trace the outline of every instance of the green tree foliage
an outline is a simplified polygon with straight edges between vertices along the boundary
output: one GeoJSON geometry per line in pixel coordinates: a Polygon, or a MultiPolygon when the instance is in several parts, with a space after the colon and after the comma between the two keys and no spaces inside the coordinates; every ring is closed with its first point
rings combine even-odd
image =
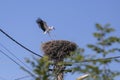
{"type": "Polygon", "coordinates": [[[44,58],[38,59],[34,58],[34,60],[30,61],[32,60],[26,59],[27,63],[31,64],[33,68],[33,73],[34,71],[36,78],[35,76],[35,80],[51,80],[51,79],[53,75],[49,70],[50,68],[50,62],[47,56],[42,57],[44,58]]]}
{"type": "MultiPolygon", "coordinates": [[[[64,68],[66,69],[62,71],[65,73],[70,72],[74,74],[75,73],[82,73],[80,74],[88,73],[91,75],[83,80],[114,80],[115,77],[119,75],[120,75],[120,71],[115,71],[110,68],[111,64],[112,63],[114,62],[119,63],[120,61],[119,59],[115,58],[107,58],[112,56],[109,55],[114,54],[118,54],[116,53],[120,51],[120,48],[117,47],[120,42],[120,38],[115,36],[110,36],[111,33],[115,31],[114,29],[110,27],[110,24],[106,24],[105,26],[102,26],[99,24],[94,25],[96,26],[97,32],[93,33],[94,38],[96,38],[97,42],[94,44],[88,44],[87,47],[92,50],[94,54],[85,55],[85,50],[81,48],[79,48],[74,52],[71,53],[71,57],[68,57],[64,59],[64,62],[60,63],[58,63],[58,65],[62,65],[67,66],[64,68]]],[[[40,59],[36,59],[35,61],[27,61],[33,66],[34,72],[37,76],[36,80],[55,80],[56,73],[53,73],[53,72],[52,68],[54,67],[54,63],[50,61],[48,57],[44,57],[40,59]]],[[[88,52],[86,53],[88,54],[88,52]]]]}
{"type": "Polygon", "coordinates": [[[120,44],[120,38],[115,36],[110,36],[110,32],[111,33],[115,31],[113,28],[111,28],[109,24],[106,24],[104,27],[99,24],[96,24],[96,26],[97,32],[93,33],[93,36],[97,39],[97,43],[93,44],[89,44],[87,45],[89,49],[90,48],[93,51],[95,56],[94,57],[82,56],[84,57],[83,60],[81,60],[76,57],[74,60],[77,59],[74,63],[81,61],[80,62],[80,64],[79,62],[77,67],[76,66],[72,69],[77,69],[73,72],[87,73],[91,73],[90,74],[91,77],[85,79],[88,80],[114,80],[115,77],[119,75],[120,75],[120,71],[112,71],[114,70],[110,69],[111,63],[115,62],[119,63],[117,62],[120,62],[120,60],[115,58],[108,58],[110,54],[117,54],[116,52],[120,51],[120,49],[114,45],[118,45],[119,42],[120,44]],[[82,64],[84,65],[81,65],[82,64]]]}
{"type": "Polygon", "coordinates": [[[120,51],[120,49],[114,45],[118,45],[116,44],[120,43],[120,38],[115,36],[110,36],[110,32],[111,33],[115,31],[114,29],[110,27],[110,24],[106,24],[104,27],[99,24],[96,24],[97,32],[96,32],[93,34],[96,39],[97,39],[97,43],[95,44],[89,44],[88,47],[89,48],[93,50],[96,54],[97,55],[99,54],[98,58],[100,55],[102,58],[101,60],[97,60],[93,65],[97,66],[98,70],[99,70],[99,74],[94,76],[96,77],[94,78],[97,78],[99,80],[114,80],[115,77],[119,75],[120,75],[120,72],[116,71],[114,71],[109,67],[112,62],[119,62],[119,60],[114,58],[115,59],[104,59],[108,57],[109,57],[110,54],[117,54],[116,52],[120,51]]]}

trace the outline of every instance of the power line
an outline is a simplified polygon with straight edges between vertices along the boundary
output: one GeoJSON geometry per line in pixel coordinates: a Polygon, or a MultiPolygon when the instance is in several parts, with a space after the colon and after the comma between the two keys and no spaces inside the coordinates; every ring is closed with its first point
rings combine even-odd
{"type": "Polygon", "coordinates": [[[16,80],[20,80],[31,77],[32,76],[27,75],[29,76],[24,76],[19,78],[13,79],[16,80]]]}
{"type": "Polygon", "coordinates": [[[113,59],[120,58],[120,56],[116,56],[114,57],[102,58],[97,59],[85,60],[80,61],[83,62],[89,62],[94,61],[98,61],[102,60],[103,61],[113,59]]]}
{"type": "Polygon", "coordinates": [[[7,52],[8,50],[8,54],[9,53],[14,57],[26,67],[31,70],[31,68],[29,67],[23,62],[15,55],[2,44],[0,42],[0,46],[3,47],[7,52]]]}
{"type": "Polygon", "coordinates": [[[73,62],[69,62],[67,63],[68,65],[75,64],[79,64],[81,62],[87,62],[100,61],[104,61],[114,59],[120,58],[120,56],[115,56],[113,57],[104,58],[92,59],[87,59],[89,60],[85,59],[87,60],[82,60],[78,62],[74,63],[73,62]]]}
{"type": "Polygon", "coordinates": [[[3,54],[13,62],[19,66],[21,67],[22,66],[18,63],[8,55],[1,50],[0,51],[2,54],[3,54]]]}
{"type": "Polygon", "coordinates": [[[29,73],[32,77],[36,78],[36,76],[31,72],[22,66],[17,62],[4,52],[1,50],[0,49],[0,53],[2,53],[4,55],[17,65],[29,73]]]}
{"type": "Polygon", "coordinates": [[[42,56],[34,52],[23,45],[14,39],[9,35],[1,29],[0,30],[0,31],[10,39],[23,48],[28,51],[37,56],[42,57],[42,56]]]}

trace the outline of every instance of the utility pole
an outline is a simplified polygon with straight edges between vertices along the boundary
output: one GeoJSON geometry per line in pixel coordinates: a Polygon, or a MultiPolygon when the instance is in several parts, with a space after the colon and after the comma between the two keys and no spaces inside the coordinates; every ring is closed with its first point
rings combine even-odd
{"type": "Polygon", "coordinates": [[[75,51],[77,49],[77,45],[74,43],[69,41],[63,40],[51,40],[53,41],[49,41],[47,42],[42,44],[42,49],[46,56],[50,57],[48,58],[53,62],[52,66],[53,64],[53,69],[50,70],[53,71],[53,72],[55,76],[55,80],[63,80],[64,78],[64,71],[68,71],[64,69],[67,67],[65,66],[70,66],[64,62],[64,60],[66,57],[70,57],[72,55],[70,53],[75,51]]]}

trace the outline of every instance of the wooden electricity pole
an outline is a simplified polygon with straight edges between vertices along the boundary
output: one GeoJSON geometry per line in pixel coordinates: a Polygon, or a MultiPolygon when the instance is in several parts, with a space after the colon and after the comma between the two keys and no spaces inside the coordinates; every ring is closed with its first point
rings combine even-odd
{"type": "Polygon", "coordinates": [[[67,67],[65,66],[70,66],[65,63],[64,62],[64,58],[65,58],[69,56],[70,58],[70,53],[75,51],[77,49],[77,45],[73,42],[72,42],[65,40],[51,40],[53,41],[49,41],[47,42],[42,44],[42,50],[44,51],[45,55],[47,55],[52,62],[53,60],[53,69],[51,69],[55,77],[55,80],[63,80],[64,78],[64,72],[66,71],[67,73],[68,71],[64,69],[67,67]]]}

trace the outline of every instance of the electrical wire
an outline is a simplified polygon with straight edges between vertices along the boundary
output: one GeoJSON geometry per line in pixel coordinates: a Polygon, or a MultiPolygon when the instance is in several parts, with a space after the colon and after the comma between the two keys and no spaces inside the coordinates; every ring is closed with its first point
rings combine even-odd
{"type": "Polygon", "coordinates": [[[114,57],[102,58],[96,59],[86,60],[80,61],[83,62],[89,62],[94,61],[98,61],[102,60],[103,61],[107,60],[112,59],[120,58],[120,56],[116,56],[114,57]]]}
{"type": "Polygon", "coordinates": [[[42,57],[42,56],[34,52],[23,45],[14,39],[9,35],[1,29],[0,30],[0,31],[10,39],[23,48],[28,51],[37,56],[42,57]]]}
{"type": "Polygon", "coordinates": [[[29,76],[24,76],[19,78],[13,79],[16,80],[20,80],[31,77],[32,76],[27,75],[29,76]]]}
{"type": "Polygon", "coordinates": [[[19,66],[21,67],[22,66],[18,63],[8,55],[1,50],[0,51],[2,54],[3,54],[13,62],[19,66]]]}
{"type": "Polygon", "coordinates": [[[4,52],[1,50],[0,49],[0,53],[2,53],[4,55],[17,65],[29,73],[30,73],[31,76],[35,78],[37,77],[31,72],[25,68],[21,65],[8,55],[4,52]]]}
{"type": "Polygon", "coordinates": [[[2,44],[0,43],[1,48],[2,47],[9,53],[16,59],[20,62],[27,68],[31,70],[33,70],[29,67],[23,62],[15,55],[2,44]]]}

